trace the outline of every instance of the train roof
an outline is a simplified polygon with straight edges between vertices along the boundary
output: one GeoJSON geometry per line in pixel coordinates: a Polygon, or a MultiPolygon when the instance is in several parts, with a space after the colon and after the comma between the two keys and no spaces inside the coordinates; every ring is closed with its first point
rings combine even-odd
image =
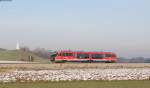
{"type": "Polygon", "coordinates": [[[79,53],[105,53],[108,54],[106,53],[111,54],[115,54],[113,52],[109,52],[101,51],[76,51],[66,50],[62,50],[60,51],[56,51],[59,53],[63,52],[70,53],[76,53],[74,52],[79,53]]]}

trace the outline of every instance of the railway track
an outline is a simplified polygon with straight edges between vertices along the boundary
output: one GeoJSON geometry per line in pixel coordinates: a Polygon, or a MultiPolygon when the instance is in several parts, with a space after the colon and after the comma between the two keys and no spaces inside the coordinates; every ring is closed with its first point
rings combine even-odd
{"type": "Polygon", "coordinates": [[[0,64],[34,64],[38,62],[33,62],[21,61],[0,61],[0,64]]]}

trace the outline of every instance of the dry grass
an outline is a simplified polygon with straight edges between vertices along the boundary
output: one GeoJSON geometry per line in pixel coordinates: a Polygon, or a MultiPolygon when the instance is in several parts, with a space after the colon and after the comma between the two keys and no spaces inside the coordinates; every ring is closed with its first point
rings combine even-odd
{"type": "Polygon", "coordinates": [[[126,68],[150,68],[150,64],[146,63],[57,63],[55,64],[1,64],[0,66],[0,70],[1,68],[4,69],[11,69],[26,70],[46,70],[61,69],[79,69],[90,68],[94,68],[107,69],[111,69],[126,68]]]}
{"type": "Polygon", "coordinates": [[[1,68],[0,70],[1,74],[3,72],[12,72],[16,70],[17,69],[9,68],[1,68]]]}

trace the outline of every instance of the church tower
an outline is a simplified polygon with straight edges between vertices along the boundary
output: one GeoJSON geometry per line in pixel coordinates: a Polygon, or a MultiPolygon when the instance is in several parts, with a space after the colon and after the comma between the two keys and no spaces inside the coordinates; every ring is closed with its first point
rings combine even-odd
{"type": "Polygon", "coordinates": [[[16,45],[16,50],[20,50],[20,46],[18,42],[16,45]]]}

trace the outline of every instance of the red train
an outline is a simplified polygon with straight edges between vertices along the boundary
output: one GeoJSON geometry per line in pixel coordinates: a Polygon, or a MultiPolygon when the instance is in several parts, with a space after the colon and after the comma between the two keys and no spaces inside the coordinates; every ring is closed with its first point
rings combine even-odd
{"type": "Polygon", "coordinates": [[[117,57],[115,53],[109,52],[92,52],[78,51],[57,51],[59,52],[52,53],[48,56],[50,56],[49,59],[53,62],[106,62],[113,63],[117,61],[117,57]]]}

